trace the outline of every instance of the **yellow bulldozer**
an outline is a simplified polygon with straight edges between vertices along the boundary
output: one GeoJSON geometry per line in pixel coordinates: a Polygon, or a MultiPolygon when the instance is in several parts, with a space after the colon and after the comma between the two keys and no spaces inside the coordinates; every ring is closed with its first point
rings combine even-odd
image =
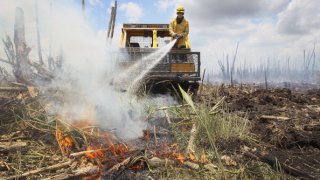
{"type": "MultiPolygon", "coordinates": [[[[179,84],[184,89],[196,93],[199,86],[200,76],[200,52],[193,52],[189,49],[178,49],[172,48],[159,62],[157,65],[150,70],[144,79],[144,81],[148,91],[165,92],[168,87],[173,88],[177,88],[179,84]]],[[[168,44],[172,39],[169,33],[169,24],[123,24],[120,46],[120,52],[127,54],[126,59],[122,59],[119,63],[123,67],[127,67],[134,62],[140,60],[147,55],[156,51],[160,48],[168,44]]]]}

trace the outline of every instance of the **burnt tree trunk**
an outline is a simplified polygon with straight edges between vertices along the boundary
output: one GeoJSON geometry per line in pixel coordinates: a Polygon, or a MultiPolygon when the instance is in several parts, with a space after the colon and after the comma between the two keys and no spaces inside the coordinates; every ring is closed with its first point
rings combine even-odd
{"type": "Polygon", "coordinates": [[[36,22],[37,38],[37,42],[38,52],[38,56],[40,64],[41,65],[43,65],[44,64],[42,56],[41,44],[40,33],[39,24],[39,20],[38,15],[39,17],[38,8],[38,0],[36,0],[35,4],[36,18],[36,22]]]}
{"type": "Polygon", "coordinates": [[[15,14],[14,35],[14,41],[16,53],[16,60],[14,70],[14,74],[18,82],[23,83],[30,84],[31,77],[32,73],[30,65],[28,56],[31,49],[26,45],[25,34],[24,17],[24,13],[22,9],[23,8],[17,7],[16,10],[15,14]]]}

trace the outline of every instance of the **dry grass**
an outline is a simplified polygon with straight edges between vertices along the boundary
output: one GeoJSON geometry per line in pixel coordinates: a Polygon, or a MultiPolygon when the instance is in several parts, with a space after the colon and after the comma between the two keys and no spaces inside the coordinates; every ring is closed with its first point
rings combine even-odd
{"type": "MultiPolygon", "coordinates": [[[[182,91],[183,97],[187,106],[179,106],[167,107],[167,110],[177,117],[183,118],[183,121],[175,122],[171,125],[171,132],[173,133],[174,141],[178,143],[181,150],[184,151],[187,147],[190,136],[190,130],[193,124],[196,124],[197,130],[195,141],[195,150],[194,154],[199,161],[204,155],[208,162],[200,164],[200,170],[191,170],[183,166],[173,166],[161,167],[142,172],[158,178],[169,179],[284,179],[288,178],[282,171],[277,172],[271,169],[269,165],[254,160],[244,161],[237,161],[237,165],[233,166],[228,165],[220,159],[225,153],[219,149],[219,143],[231,141],[236,138],[248,142],[252,142],[252,136],[249,132],[250,124],[246,118],[240,117],[235,114],[228,113],[223,104],[224,98],[219,95],[218,89],[212,89],[213,98],[210,100],[214,103],[194,102],[187,93],[182,91]],[[211,163],[217,167],[209,170],[204,168],[204,164],[211,163]]],[[[22,130],[30,137],[35,137],[27,140],[29,147],[27,151],[23,149],[19,149],[9,154],[10,161],[11,175],[16,175],[34,169],[48,166],[63,160],[57,143],[54,136],[58,119],[56,116],[47,116],[45,109],[38,100],[45,97],[40,96],[35,98],[28,98],[14,102],[11,106],[2,113],[0,123],[5,126],[0,128],[5,128],[9,134],[18,130],[22,130]]],[[[85,133],[80,129],[75,129],[82,135],[82,139],[86,139],[85,133]]],[[[154,113],[157,109],[150,107],[150,114],[154,113]]],[[[40,178],[41,174],[35,177],[40,178]]],[[[66,128],[67,132],[70,128],[66,128]]],[[[95,129],[91,129],[93,133],[95,129]]],[[[65,123],[64,126],[69,126],[65,123]]]]}
{"type": "MultiPolygon", "coordinates": [[[[256,140],[250,132],[251,127],[248,119],[241,117],[234,113],[226,113],[229,111],[223,106],[224,97],[219,96],[219,90],[224,87],[221,86],[216,88],[207,89],[206,92],[211,94],[212,98],[210,103],[203,102],[194,102],[191,97],[187,93],[180,89],[182,95],[185,103],[190,106],[177,107],[173,107],[168,110],[177,117],[183,118],[183,120],[172,124],[172,130],[174,141],[178,143],[182,151],[186,150],[190,136],[190,130],[193,124],[195,123],[197,127],[197,131],[195,143],[195,150],[194,154],[199,160],[204,153],[209,162],[217,166],[217,169],[210,170],[204,169],[202,165],[199,171],[182,168],[172,167],[168,167],[164,169],[157,169],[151,173],[165,179],[287,179],[288,177],[281,171],[275,171],[267,164],[253,160],[244,161],[236,159],[238,165],[230,166],[220,159],[224,155],[224,151],[218,149],[219,143],[231,141],[238,138],[241,141],[254,144],[256,140]],[[213,106],[209,104],[214,104],[213,106]]],[[[239,151],[239,154],[235,154],[230,157],[242,157],[239,151]]]]}

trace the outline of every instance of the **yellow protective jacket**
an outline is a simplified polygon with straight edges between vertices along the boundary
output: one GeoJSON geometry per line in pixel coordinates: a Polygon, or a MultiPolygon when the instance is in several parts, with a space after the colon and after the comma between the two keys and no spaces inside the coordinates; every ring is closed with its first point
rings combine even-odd
{"type": "Polygon", "coordinates": [[[170,22],[169,29],[170,34],[173,38],[174,33],[179,34],[183,34],[183,38],[182,36],[177,43],[177,47],[180,48],[181,46],[185,46],[186,48],[190,48],[190,44],[188,36],[189,32],[189,23],[184,17],[180,24],[178,24],[176,18],[175,18],[170,22]]]}

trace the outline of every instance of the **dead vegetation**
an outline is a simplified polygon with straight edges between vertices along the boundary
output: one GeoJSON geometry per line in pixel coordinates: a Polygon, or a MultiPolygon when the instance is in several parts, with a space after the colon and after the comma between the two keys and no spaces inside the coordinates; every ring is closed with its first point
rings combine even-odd
{"type": "Polygon", "coordinates": [[[184,105],[165,107],[151,107],[148,120],[150,124],[141,138],[129,141],[123,141],[110,132],[99,128],[89,122],[84,122],[76,124],[68,124],[56,115],[48,115],[42,99],[49,95],[35,94],[35,89],[10,84],[10,88],[1,91],[1,105],[0,164],[1,176],[7,179],[12,179],[25,177],[38,179],[107,178],[119,179],[123,178],[142,179],[154,178],[183,179],[228,179],[232,178],[247,179],[272,179],[277,178],[292,179],[296,177],[307,179],[317,179],[319,175],[319,143],[319,119],[319,92],[315,90],[301,93],[284,90],[261,90],[248,86],[236,87],[214,86],[204,86],[204,94],[192,98],[182,90],[183,97],[185,101],[184,105]],[[162,116],[153,117],[153,112],[163,112],[162,116]]]}

